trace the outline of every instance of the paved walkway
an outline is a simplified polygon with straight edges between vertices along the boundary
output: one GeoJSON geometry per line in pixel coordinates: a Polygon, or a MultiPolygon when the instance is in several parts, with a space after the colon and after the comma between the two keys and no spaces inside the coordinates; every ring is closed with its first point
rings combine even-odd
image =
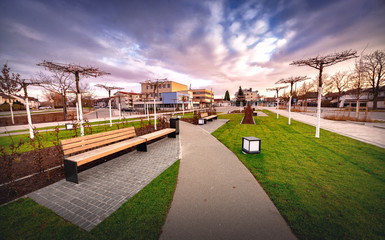
{"type": "MultiPolygon", "coordinates": [[[[329,120],[321,118],[320,125],[321,128],[327,130],[361,141],[378,146],[385,149],[385,129],[382,128],[383,124],[376,123],[378,124],[363,125],[356,123],[344,121],[337,121],[329,120]],[[378,127],[372,127],[376,125],[378,127]]],[[[316,117],[314,116],[303,114],[302,113],[292,112],[292,119],[311,125],[316,126],[316,117]]],[[[283,116],[288,117],[290,113],[286,110],[279,110],[279,114],[283,116]]],[[[275,113],[276,113],[276,109],[271,107],[263,107],[266,109],[275,113]]],[[[320,138],[322,138],[322,133],[320,133],[320,138]]]]}
{"type": "Polygon", "coordinates": [[[135,151],[120,156],[114,159],[82,172],[79,175],[79,184],[69,182],[62,180],[32,193],[27,195],[40,204],[49,208],[65,219],[75,224],[88,231],[94,227],[119,208],[126,201],[133,196],[176,161],[179,157],[179,137],[175,138],[166,138],[148,145],[148,152],[139,152],[135,151]]]}
{"type": "MultiPolygon", "coordinates": [[[[296,238],[270,199],[250,172],[231,151],[205,130],[200,127],[183,122],[179,122],[182,130],[180,134],[182,151],[182,157],[179,170],[178,181],[172,204],[161,235],[160,239],[292,239],[296,238]]],[[[215,124],[216,120],[207,124],[215,124]]]]}

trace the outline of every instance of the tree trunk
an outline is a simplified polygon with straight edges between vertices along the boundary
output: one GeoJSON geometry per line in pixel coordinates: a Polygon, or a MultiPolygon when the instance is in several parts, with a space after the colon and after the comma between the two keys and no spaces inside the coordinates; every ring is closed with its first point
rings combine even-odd
{"type": "Polygon", "coordinates": [[[373,94],[373,110],[377,110],[377,103],[378,95],[378,91],[374,91],[373,94]]]}
{"type": "Polygon", "coordinates": [[[63,107],[64,121],[66,121],[66,111],[65,100],[65,96],[63,92],[62,97],[62,103],[63,107]]]}

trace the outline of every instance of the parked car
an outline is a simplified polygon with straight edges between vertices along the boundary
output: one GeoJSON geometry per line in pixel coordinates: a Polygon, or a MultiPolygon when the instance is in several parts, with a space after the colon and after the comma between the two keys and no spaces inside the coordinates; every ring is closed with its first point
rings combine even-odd
{"type": "Polygon", "coordinates": [[[49,106],[39,106],[39,110],[51,109],[53,107],[49,106]]]}
{"type": "Polygon", "coordinates": [[[129,112],[133,112],[136,111],[132,108],[122,108],[122,111],[129,112]]]}

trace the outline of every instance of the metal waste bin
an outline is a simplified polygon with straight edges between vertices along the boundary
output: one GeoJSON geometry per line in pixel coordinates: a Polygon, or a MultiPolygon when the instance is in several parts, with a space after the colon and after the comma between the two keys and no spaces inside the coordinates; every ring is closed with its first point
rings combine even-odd
{"type": "Polygon", "coordinates": [[[176,129],[176,134],[179,134],[179,120],[181,119],[177,118],[170,118],[170,128],[172,128],[176,129]]]}

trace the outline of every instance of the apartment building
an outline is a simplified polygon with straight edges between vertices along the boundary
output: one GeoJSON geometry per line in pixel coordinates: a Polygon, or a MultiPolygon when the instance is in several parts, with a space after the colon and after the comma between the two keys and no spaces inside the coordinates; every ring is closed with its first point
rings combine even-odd
{"type": "Polygon", "coordinates": [[[114,98],[113,105],[116,107],[114,108],[119,108],[119,103],[120,101],[121,108],[133,108],[134,106],[134,102],[140,101],[141,99],[141,94],[138,93],[128,92],[119,91],[114,94],[114,98]]]}
{"type": "Polygon", "coordinates": [[[141,84],[141,92],[144,98],[149,100],[153,100],[155,96],[156,100],[162,100],[162,93],[168,92],[172,92],[187,91],[188,89],[187,85],[182,84],[172,81],[159,82],[156,86],[156,82],[146,81],[142,83],[141,84]]]}
{"type": "MultiPolygon", "coordinates": [[[[253,91],[252,88],[246,88],[248,89],[243,89],[243,91],[246,102],[251,103],[255,102],[256,101],[260,100],[260,96],[258,90],[253,91]]],[[[237,99],[238,93],[238,91],[237,91],[234,96],[235,96],[235,99],[237,99]]]]}
{"type": "Polygon", "coordinates": [[[194,105],[198,105],[201,107],[207,107],[214,103],[214,92],[207,89],[194,89],[192,90],[193,94],[193,101],[194,105]]]}

